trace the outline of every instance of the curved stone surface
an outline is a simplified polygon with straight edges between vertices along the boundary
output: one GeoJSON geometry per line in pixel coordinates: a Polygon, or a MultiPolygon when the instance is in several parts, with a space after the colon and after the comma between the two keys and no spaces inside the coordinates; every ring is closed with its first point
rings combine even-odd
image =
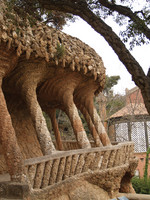
{"type": "MultiPolygon", "coordinates": [[[[102,60],[93,49],[79,40],[36,21],[35,26],[31,26],[28,20],[24,21],[19,17],[11,7],[6,6],[6,2],[1,0],[0,3],[0,65],[0,80],[2,83],[2,93],[5,97],[5,112],[9,119],[10,123],[10,128],[13,134],[10,134],[10,145],[17,151],[10,156],[12,160],[17,160],[18,170],[21,165],[22,159],[49,154],[55,153],[55,148],[53,143],[42,112],[47,112],[51,118],[55,132],[57,145],[61,151],[63,148],[54,110],[58,109],[62,109],[68,116],[72,125],[78,144],[79,148],[91,148],[90,144],[78,113],[78,109],[82,110],[82,106],[86,110],[86,114],[92,134],[97,146],[105,146],[110,145],[110,141],[93,104],[93,99],[94,95],[102,91],[105,81],[105,69],[102,60]],[[33,150],[31,141],[35,141],[33,150]]],[[[8,168],[4,171],[11,171],[11,168],[17,169],[7,156],[8,154],[6,138],[7,132],[7,127],[2,119],[1,123],[5,126],[4,130],[4,134],[1,134],[1,145],[0,149],[6,149],[5,155],[5,159],[8,164],[8,168]]]]}

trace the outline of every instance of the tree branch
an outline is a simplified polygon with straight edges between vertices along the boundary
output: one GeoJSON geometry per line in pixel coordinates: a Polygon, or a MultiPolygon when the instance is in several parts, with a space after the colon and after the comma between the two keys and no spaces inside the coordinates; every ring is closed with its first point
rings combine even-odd
{"type": "Polygon", "coordinates": [[[150,29],[146,26],[144,21],[137,16],[135,12],[134,14],[131,9],[125,6],[113,4],[109,2],[107,1],[109,0],[98,0],[100,4],[107,8],[108,8],[112,11],[117,11],[118,13],[130,18],[130,20],[131,20],[138,25],[139,31],[143,32],[148,39],[150,40],[150,29]]]}

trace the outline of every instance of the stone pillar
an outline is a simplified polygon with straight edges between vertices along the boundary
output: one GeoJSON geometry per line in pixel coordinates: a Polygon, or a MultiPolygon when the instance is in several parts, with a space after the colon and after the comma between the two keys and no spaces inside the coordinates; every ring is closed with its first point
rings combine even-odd
{"type": "Polygon", "coordinates": [[[96,145],[96,147],[98,147],[103,146],[101,142],[98,134],[92,121],[86,109],[84,109],[86,108],[82,106],[78,106],[80,110],[84,116],[85,119],[88,125],[88,127],[93,137],[94,141],[96,145]]]}
{"type": "Polygon", "coordinates": [[[8,171],[11,177],[11,180],[17,182],[21,182],[23,173],[23,164],[22,155],[16,139],[15,131],[12,125],[11,117],[7,109],[7,107],[3,93],[1,87],[0,88],[0,135],[2,143],[2,147],[4,152],[5,159],[8,167],[8,171]]]}
{"type": "Polygon", "coordinates": [[[69,92],[65,92],[63,96],[63,102],[65,107],[65,111],[68,116],[68,117],[70,120],[78,143],[81,148],[90,148],[91,146],[86,134],[86,133],[83,127],[82,122],[79,116],[77,108],[74,103],[73,98],[73,94],[68,91],[69,92]]]}
{"type": "Polygon", "coordinates": [[[58,149],[59,150],[63,150],[63,144],[61,138],[60,132],[59,131],[58,124],[56,118],[56,109],[47,109],[46,112],[49,116],[51,120],[52,125],[55,136],[58,149]]]}
{"type": "Polygon", "coordinates": [[[101,119],[97,112],[96,108],[94,107],[93,98],[89,98],[91,97],[87,98],[86,98],[84,102],[85,102],[85,107],[87,110],[90,116],[100,138],[103,145],[106,146],[111,145],[110,139],[109,138],[107,134],[103,124],[102,123],[101,119]]]}
{"type": "Polygon", "coordinates": [[[44,117],[40,106],[37,100],[36,91],[36,86],[32,85],[32,87],[31,88],[29,83],[29,85],[24,83],[24,84],[22,88],[22,95],[23,95],[28,107],[34,126],[35,127],[38,139],[41,146],[41,149],[44,155],[51,154],[54,150],[55,152],[55,148],[50,135],[49,131],[47,127],[46,122],[44,117]]]}
{"type": "Polygon", "coordinates": [[[5,76],[10,72],[13,70],[16,65],[17,61],[17,56],[13,51],[7,50],[4,43],[2,43],[0,49],[0,136],[3,150],[9,173],[11,177],[11,180],[17,182],[21,182],[23,177],[23,160],[21,152],[17,142],[17,137],[16,139],[15,131],[12,124],[11,117],[7,108],[7,106],[4,95],[2,89],[2,81],[5,76]]]}
{"type": "Polygon", "coordinates": [[[108,134],[111,141],[115,141],[116,140],[115,137],[116,139],[115,134],[115,125],[114,124],[110,124],[110,126],[108,128],[108,134]]]}

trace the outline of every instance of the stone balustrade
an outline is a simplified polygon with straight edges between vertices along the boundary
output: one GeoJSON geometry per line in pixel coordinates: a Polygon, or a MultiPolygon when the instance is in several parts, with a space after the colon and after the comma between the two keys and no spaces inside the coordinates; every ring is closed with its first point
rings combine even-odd
{"type": "Polygon", "coordinates": [[[41,189],[53,185],[66,179],[70,177],[84,173],[98,170],[100,171],[106,169],[124,165],[129,163],[129,160],[134,158],[134,144],[131,142],[127,142],[125,143],[121,143],[117,145],[106,147],[85,149],[81,149],[69,151],[61,151],[51,154],[53,155],[48,155],[41,157],[33,158],[25,160],[25,164],[26,174],[27,175],[30,187],[34,189],[41,189]]]}
{"type": "MultiPolygon", "coordinates": [[[[76,140],[62,140],[63,146],[64,151],[71,150],[79,149],[79,146],[76,140]]],[[[94,141],[90,141],[91,146],[92,148],[96,147],[95,142],[94,141]]],[[[58,150],[58,148],[56,142],[57,141],[53,141],[54,144],[56,149],[58,150]]],[[[116,145],[119,143],[115,141],[111,143],[113,144],[111,145],[116,145]]]]}

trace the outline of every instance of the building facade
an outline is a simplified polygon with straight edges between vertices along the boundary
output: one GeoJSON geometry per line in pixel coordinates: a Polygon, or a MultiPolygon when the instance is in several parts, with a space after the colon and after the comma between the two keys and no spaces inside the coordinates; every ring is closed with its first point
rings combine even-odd
{"type": "MultiPolygon", "coordinates": [[[[133,141],[135,145],[135,151],[139,160],[139,164],[137,170],[137,175],[138,173],[140,177],[143,177],[145,164],[146,152],[150,146],[150,117],[145,107],[143,99],[141,93],[140,89],[138,87],[132,88],[134,89],[128,90],[126,88],[126,106],[122,108],[122,109],[115,113],[109,118],[108,129],[109,135],[111,139],[112,140],[118,142],[129,141],[133,141]]],[[[150,175],[150,166],[149,168],[149,177],[150,175]]]]}

